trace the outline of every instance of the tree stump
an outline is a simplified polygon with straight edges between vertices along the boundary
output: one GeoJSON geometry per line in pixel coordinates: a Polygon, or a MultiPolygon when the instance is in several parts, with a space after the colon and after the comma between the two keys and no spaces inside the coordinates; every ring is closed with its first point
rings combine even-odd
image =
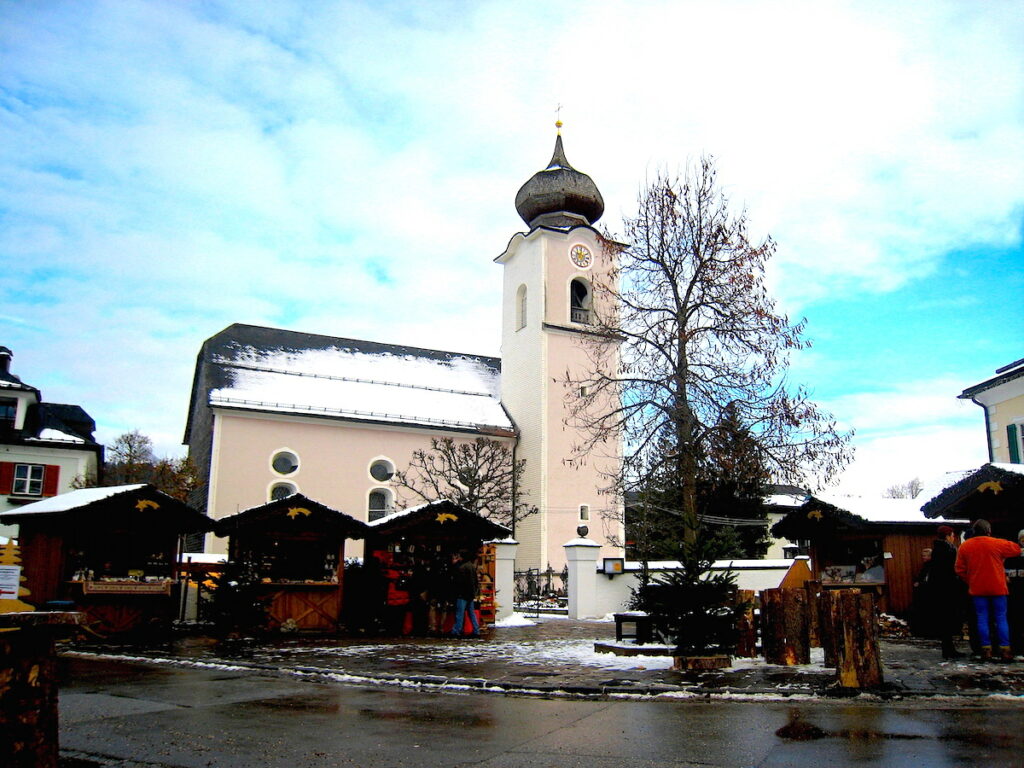
{"type": "Polygon", "coordinates": [[[58,692],[54,635],[81,623],[82,614],[53,612],[20,612],[0,614],[0,726],[0,764],[6,768],[57,768],[59,756],[58,729],[58,692]]]}
{"type": "Polygon", "coordinates": [[[807,593],[803,588],[783,589],[762,590],[761,622],[762,628],[762,648],[766,661],[773,664],[787,665],[808,664],[810,660],[810,648],[808,640],[808,602],[807,593]]]}
{"type": "Polygon", "coordinates": [[[833,632],[837,678],[840,687],[853,689],[876,688],[883,684],[883,675],[878,638],[875,599],[875,594],[862,594],[857,590],[837,590],[829,606],[833,632]]]}
{"type": "Polygon", "coordinates": [[[737,590],[737,603],[746,605],[737,623],[738,639],[735,654],[738,657],[752,658],[757,656],[757,628],[755,620],[755,590],[737,590]]]}
{"type": "Polygon", "coordinates": [[[820,610],[819,603],[822,590],[820,581],[808,580],[803,584],[808,596],[808,642],[810,647],[822,647],[821,631],[820,626],[820,610]]]}
{"type": "Polygon", "coordinates": [[[824,652],[824,666],[836,667],[836,652],[835,629],[832,616],[834,612],[833,605],[837,598],[837,591],[822,589],[818,597],[817,605],[819,640],[824,652]]]}

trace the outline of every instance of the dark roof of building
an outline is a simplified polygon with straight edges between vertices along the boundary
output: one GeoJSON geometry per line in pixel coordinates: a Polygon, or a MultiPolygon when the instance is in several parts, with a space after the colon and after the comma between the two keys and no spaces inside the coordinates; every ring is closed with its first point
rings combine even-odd
{"type": "Polygon", "coordinates": [[[30,391],[38,393],[37,389],[26,384],[16,375],[10,372],[9,367],[13,355],[11,351],[8,347],[0,345],[0,394],[5,390],[30,391]]]}
{"type": "Polygon", "coordinates": [[[196,407],[211,405],[246,410],[310,415],[376,423],[391,423],[494,434],[514,435],[512,424],[498,400],[500,362],[497,358],[241,324],[234,324],[206,340],[198,356],[186,435],[189,441],[196,407]]]}
{"type": "Polygon", "coordinates": [[[96,427],[95,422],[84,409],[77,405],[52,403],[38,403],[38,429],[36,436],[43,430],[54,430],[91,443],[95,442],[93,434],[96,427]]]}
{"type": "Polygon", "coordinates": [[[996,370],[996,376],[980,383],[967,388],[957,397],[960,399],[969,399],[980,393],[1024,376],[1024,357],[996,370]]]}
{"type": "Polygon", "coordinates": [[[338,533],[348,538],[364,538],[368,529],[366,524],[346,514],[300,494],[296,493],[222,518],[216,521],[214,530],[217,535],[223,537],[243,531],[285,533],[291,530],[296,532],[317,531],[338,533]]]}
{"type": "Polygon", "coordinates": [[[526,224],[532,229],[539,226],[558,227],[572,227],[582,223],[593,225],[604,213],[604,201],[596,185],[588,175],[577,170],[570,165],[565,157],[561,135],[557,135],[553,156],[547,167],[533,175],[518,191],[515,201],[517,211],[526,224]]]}

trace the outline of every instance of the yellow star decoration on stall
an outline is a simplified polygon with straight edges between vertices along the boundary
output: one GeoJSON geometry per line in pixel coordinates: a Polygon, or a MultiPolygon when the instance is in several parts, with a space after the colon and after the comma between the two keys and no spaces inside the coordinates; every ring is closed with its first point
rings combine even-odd
{"type": "Polygon", "coordinates": [[[151,500],[139,500],[135,506],[138,511],[144,511],[148,508],[159,509],[160,507],[159,503],[151,500]]]}
{"type": "Polygon", "coordinates": [[[1000,481],[988,481],[978,486],[978,492],[992,491],[994,494],[998,494],[1004,490],[1000,481]]]}
{"type": "Polygon", "coordinates": [[[807,513],[807,519],[823,520],[823,515],[821,510],[814,509],[807,513]]]}
{"type": "Polygon", "coordinates": [[[300,514],[306,516],[311,515],[311,510],[303,507],[290,507],[287,516],[293,519],[297,518],[300,514]]]}
{"type": "Polygon", "coordinates": [[[441,524],[445,523],[449,520],[453,521],[457,521],[458,517],[454,514],[445,512],[446,513],[439,513],[437,516],[436,521],[441,524]]]}

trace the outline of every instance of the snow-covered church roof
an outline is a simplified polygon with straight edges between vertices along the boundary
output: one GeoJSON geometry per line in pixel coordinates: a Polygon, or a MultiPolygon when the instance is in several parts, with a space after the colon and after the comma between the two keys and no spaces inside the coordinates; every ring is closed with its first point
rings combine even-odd
{"type": "Polygon", "coordinates": [[[204,342],[197,364],[189,429],[196,405],[205,400],[203,404],[219,408],[309,415],[379,423],[404,424],[494,434],[512,434],[514,428],[500,401],[500,359],[239,324],[235,324],[204,342]]]}

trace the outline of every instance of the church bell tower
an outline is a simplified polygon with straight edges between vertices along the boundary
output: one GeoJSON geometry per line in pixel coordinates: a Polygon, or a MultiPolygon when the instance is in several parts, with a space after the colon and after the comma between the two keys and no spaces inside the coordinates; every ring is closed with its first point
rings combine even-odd
{"type": "MultiPolygon", "coordinates": [[[[612,265],[612,254],[593,225],[605,211],[602,196],[591,178],[568,164],[559,130],[550,163],[521,186],[514,203],[528,230],[515,235],[496,261],[503,266],[501,398],[520,432],[516,458],[525,460],[521,501],[540,510],[517,524],[515,535],[520,544],[516,568],[561,569],[565,561],[563,544],[576,537],[579,525],[587,526],[590,538],[602,545],[602,556],[622,556],[622,548],[611,545],[622,541],[621,512],[613,496],[602,491],[610,485],[609,475],[616,469],[617,456],[588,456],[584,462],[568,464],[578,437],[567,421],[570,398],[577,395],[566,387],[567,372],[585,371],[593,364],[581,342],[590,329],[595,298],[593,285],[612,265]]],[[[614,348],[602,357],[602,365],[616,365],[614,348]]]]}

